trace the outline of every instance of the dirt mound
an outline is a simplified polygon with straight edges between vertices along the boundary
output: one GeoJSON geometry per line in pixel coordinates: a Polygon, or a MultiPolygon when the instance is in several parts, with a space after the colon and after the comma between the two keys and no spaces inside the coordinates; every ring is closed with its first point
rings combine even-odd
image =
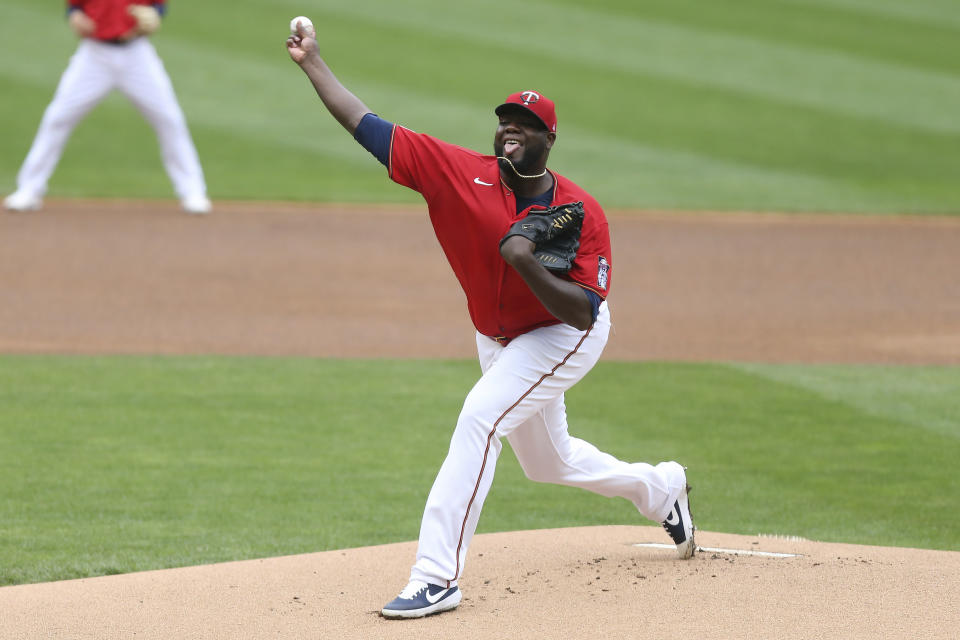
{"type": "Polygon", "coordinates": [[[688,638],[728,640],[739,638],[955,638],[960,624],[960,553],[833,544],[699,532],[700,553],[688,561],[678,560],[674,550],[635,544],[669,542],[661,528],[616,526],[561,529],[480,535],[474,539],[466,572],[460,584],[465,597],[457,611],[414,621],[390,621],[378,616],[379,608],[399,592],[415,553],[415,543],[408,543],[0,589],[4,637],[94,639],[130,637],[164,640],[172,638],[455,638],[483,640],[494,638],[688,638]]]}

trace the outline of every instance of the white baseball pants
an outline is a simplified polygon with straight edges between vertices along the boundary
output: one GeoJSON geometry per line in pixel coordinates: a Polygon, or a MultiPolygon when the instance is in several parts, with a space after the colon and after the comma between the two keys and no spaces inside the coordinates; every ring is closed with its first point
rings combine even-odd
{"type": "Polygon", "coordinates": [[[605,301],[593,327],[585,332],[563,324],[537,329],[512,340],[506,347],[478,333],[477,344],[483,374],[465,400],[447,455],[428,497],[422,521],[417,556],[409,578],[443,586],[454,586],[462,574],[469,545],[476,529],[482,506],[492,483],[496,461],[502,447],[500,439],[506,436],[527,476],[530,480],[580,487],[608,497],[620,496],[631,501],[645,518],[662,523],[685,485],[684,467],[672,461],[655,465],[624,462],[569,434],[563,395],[596,364],[606,343],[610,327],[610,313],[605,301]]]}
{"type": "Polygon", "coordinates": [[[147,38],[141,37],[125,44],[109,44],[90,39],[82,39],[62,76],[53,99],[46,109],[31,148],[17,176],[17,190],[40,197],[46,193],[48,182],[60,159],[65,146],[76,125],[114,89],[120,90],[135,106],[152,126],[158,138],[163,164],[180,199],[206,195],[206,186],[199,159],[169,77],[154,47],[147,38]]]}

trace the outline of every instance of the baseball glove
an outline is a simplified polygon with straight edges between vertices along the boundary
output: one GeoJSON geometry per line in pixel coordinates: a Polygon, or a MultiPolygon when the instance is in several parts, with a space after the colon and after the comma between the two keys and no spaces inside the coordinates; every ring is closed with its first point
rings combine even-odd
{"type": "Polygon", "coordinates": [[[575,202],[556,206],[541,210],[531,210],[526,217],[514,223],[508,232],[500,241],[500,247],[509,238],[516,235],[524,236],[535,244],[534,255],[542,266],[556,273],[566,273],[571,267],[579,246],[579,239],[584,218],[583,202],[575,202]]]}
{"type": "Polygon", "coordinates": [[[150,35],[159,29],[161,21],[159,13],[153,6],[147,5],[136,5],[130,5],[127,9],[128,13],[133,16],[137,23],[137,28],[140,33],[146,35],[150,35]]]}

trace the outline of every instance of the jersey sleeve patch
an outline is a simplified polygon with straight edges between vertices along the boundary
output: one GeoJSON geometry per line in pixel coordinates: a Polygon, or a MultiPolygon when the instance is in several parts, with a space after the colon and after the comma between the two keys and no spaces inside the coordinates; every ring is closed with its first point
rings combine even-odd
{"type": "Polygon", "coordinates": [[[598,256],[597,283],[597,287],[601,290],[606,291],[608,287],[609,262],[607,260],[604,256],[598,256]]]}

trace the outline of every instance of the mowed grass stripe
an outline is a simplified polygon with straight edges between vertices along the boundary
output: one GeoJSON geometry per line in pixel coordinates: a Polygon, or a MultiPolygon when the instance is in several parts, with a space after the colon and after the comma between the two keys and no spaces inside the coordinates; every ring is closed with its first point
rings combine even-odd
{"type": "Polygon", "coordinates": [[[960,108],[960,78],[952,75],[866,59],[809,46],[799,46],[644,18],[636,19],[568,6],[560,9],[550,3],[528,2],[521,5],[500,0],[484,4],[484,11],[478,13],[472,5],[447,5],[441,11],[432,3],[408,3],[403,11],[371,12],[367,5],[347,5],[326,1],[317,6],[324,12],[365,17],[372,22],[419,30],[426,24],[479,47],[498,47],[508,51],[530,38],[527,25],[536,22],[547,33],[564,33],[577,24],[576,36],[537,38],[529,53],[578,64],[590,63],[598,68],[666,76],[700,86],[737,90],[743,94],[775,99],[843,114],[872,118],[934,132],[960,133],[960,124],[953,113],[960,108]],[[943,108],[954,104],[958,109],[943,108]]]}
{"type": "MultiPolygon", "coordinates": [[[[837,1],[775,0],[738,0],[734,2],[678,2],[671,0],[649,0],[639,3],[629,0],[598,0],[590,5],[592,10],[638,18],[647,18],[767,41],[775,44],[786,42],[805,48],[823,49],[862,58],[951,73],[960,72],[960,60],[955,56],[945,56],[944,52],[956,48],[960,11],[955,3],[949,0],[941,7],[918,7],[916,3],[875,3],[870,0],[837,1]],[[924,11],[930,20],[922,20],[924,11]]],[[[552,0],[560,5],[583,6],[578,0],[552,0]]]]}
{"type": "MultiPolygon", "coordinates": [[[[194,126],[224,131],[231,134],[364,167],[369,165],[369,158],[316,103],[288,99],[288,95],[313,93],[297,69],[253,56],[242,56],[214,47],[194,44],[179,38],[167,38],[159,43],[170,66],[182,68],[175,81],[194,126]],[[289,122],[309,121],[310,130],[291,129],[289,122]],[[206,90],[214,79],[224,89],[213,92],[206,90]],[[194,64],[196,60],[205,60],[205,65],[194,64]]],[[[789,167],[769,168],[777,154],[740,158],[730,161],[691,149],[674,150],[658,144],[627,145],[623,139],[599,138],[587,129],[572,126],[565,137],[590,159],[581,163],[568,162],[574,169],[596,167],[596,159],[613,151],[633,163],[639,157],[659,158],[670,172],[720,176],[719,184],[727,181],[723,174],[732,174],[739,179],[752,173],[765,180],[788,171],[802,182],[806,176],[817,180],[802,187],[822,189],[834,181],[834,167],[825,166],[822,175],[789,167]]],[[[398,114],[419,113],[425,100],[436,104],[447,117],[422,123],[453,134],[463,129],[463,123],[492,119],[490,109],[478,107],[474,103],[408,90],[403,82],[392,84],[378,81],[375,85],[360,80],[355,90],[374,104],[389,104],[389,110],[398,114]]],[[[742,103],[736,96],[715,95],[709,110],[701,114],[680,112],[696,137],[707,132],[702,119],[717,111],[728,124],[738,113],[743,114],[742,103]]],[[[944,171],[943,154],[922,156],[911,168],[916,172],[944,171]]],[[[622,122],[630,129],[630,115],[618,109],[644,109],[626,102],[609,106],[608,122],[622,122]]],[[[663,82],[652,90],[676,94],[676,101],[694,103],[695,95],[684,95],[675,83],[663,82]]],[[[814,121],[824,115],[795,112],[777,115],[776,120],[814,121]]],[[[470,138],[480,149],[490,144],[487,127],[470,138]]],[[[734,138],[714,146],[720,151],[735,153],[734,138]]],[[[865,154],[864,161],[888,167],[883,156],[865,154]]],[[[776,113],[780,104],[757,104],[758,111],[776,113]]],[[[852,120],[845,129],[869,136],[852,120]]],[[[675,133],[678,123],[675,119],[662,130],[675,133]]],[[[793,136],[789,142],[802,144],[809,136],[793,136]]],[[[572,111],[577,120],[588,120],[588,114],[572,111]]],[[[23,74],[36,83],[43,75],[23,74]]],[[[931,135],[928,145],[943,139],[931,135]]],[[[676,111],[657,110],[667,117],[676,111]]],[[[773,131],[762,139],[774,141],[773,131]]],[[[646,78],[643,83],[649,85],[656,81],[646,78]]],[[[790,133],[780,130],[777,138],[790,133]]],[[[749,120],[757,121],[755,111],[749,120]]],[[[748,118],[740,117],[746,127],[748,118]]]]}
{"type": "MultiPolygon", "coordinates": [[[[688,3],[600,1],[589,8],[548,1],[518,7],[499,2],[481,8],[421,0],[399,10],[385,2],[353,8],[320,1],[307,7],[291,2],[269,4],[240,0],[225,13],[219,0],[173,7],[155,43],[167,65],[195,137],[214,198],[295,199],[338,201],[416,202],[418,197],[384,179],[383,168],[355,143],[324,110],[306,79],[286,58],[287,12],[315,14],[325,54],[344,82],[381,116],[482,152],[491,149],[494,104],[506,93],[532,83],[559,102],[561,135],[550,165],[580,182],[610,208],[738,209],[946,213],[958,212],[959,134],[942,130],[956,128],[953,76],[931,61],[932,50],[951,51],[929,28],[878,17],[858,28],[848,9],[810,9],[822,17],[827,41],[817,46],[813,18],[795,4],[744,2],[726,7],[700,6],[712,23],[688,3]],[[916,57],[906,55],[899,43],[887,50],[884,41],[894,27],[919,42],[916,57]],[[519,21],[534,16],[554,32],[528,39],[519,21]],[[833,95],[838,82],[859,107],[835,109],[833,95]]],[[[151,131],[132,124],[139,116],[122,101],[108,101],[80,126],[51,184],[51,195],[171,197],[151,131]],[[113,144],[116,122],[128,138],[113,144]],[[113,172],[93,171],[94,163],[113,168],[113,172]]],[[[12,100],[0,109],[11,114],[0,178],[8,190],[74,43],[65,24],[58,54],[2,57],[0,83],[12,100]]],[[[13,0],[1,9],[10,47],[28,47],[29,24],[64,20],[59,7],[40,9],[25,0],[13,0]]]]}
{"type": "Polygon", "coordinates": [[[420,509],[411,506],[424,498],[448,436],[446,419],[439,425],[438,414],[454,415],[465,391],[456,386],[466,365],[368,363],[186,358],[10,358],[0,358],[0,478],[5,489],[0,500],[0,583],[42,580],[269,555],[405,539],[415,534],[420,509]],[[429,371],[430,396],[419,394],[418,371],[429,371]],[[415,426],[401,441],[393,437],[415,426]]]}
{"type": "Polygon", "coordinates": [[[58,3],[39,3],[26,0],[8,0],[0,5],[0,75],[32,82],[53,89],[66,65],[66,60],[76,47],[77,41],[66,21],[65,5],[58,3]],[[41,25],[46,36],[42,49],[37,49],[36,36],[41,25]]]}
{"type": "MultiPolygon", "coordinates": [[[[415,539],[425,496],[444,455],[462,401],[479,374],[473,361],[342,361],[287,358],[1,356],[0,367],[0,585],[350,547],[415,539]]],[[[747,534],[776,533],[830,541],[960,549],[960,533],[952,507],[960,493],[953,463],[960,454],[956,423],[948,423],[960,369],[944,367],[931,375],[936,382],[900,396],[915,399],[906,417],[860,405],[875,392],[931,377],[928,368],[910,367],[884,369],[878,382],[862,367],[771,367],[759,373],[735,365],[602,362],[566,396],[572,433],[625,460],[681,460],[690,467],[699,524],[703,529],[747,534]],[[842,397],[827,397],[819,390],[842,378],[842,397]],[[936,430],[916,426],[941,421],[936,430]]],[[[583,491],[527,481],[507,446],[479,530],[485,531],[602,524],[647,524],[627,501],[606,499],[583,491]]]]}
{"type": "MultiPolygon", "coordinates": [[[[756,101],[753,111],[745,110],[741,96],[717,92],[707,106],[698,105],[696,92],[661,78],[642,78],[651,99],[612,101],[604,105],[605,117],[600,121],[590,118],[589,105],[571,96],[566,108],[574,122],[589,122],[592,127],[564,126],[555,164],[557,170],[576,176],[590,188],[612,194],[604,202],[613,207],[635,206],[636,192],[650,194],[642,205],[710,208],[719,193],[727,208],[789,208],[782,205],[784,191],[797,193],[792,209],[888,211],[886,185],[906,179],[902,173],[890,175],[887,155],[867,148],[857,164],[868,167],[884,180],[879,190],[838,178],[837,163],[825,154],[832,150],[809,132],[828,116],[756,101]],[[611,156],[620,158],[629,175],[631,190],[624,190],[622,173],[610,173],[604,166],[611,156]],[[646,109],[645,104],[660,104],[662,92],[687,108],[646,109]],[[747,198],[736,199],[746,182],[755,185],[747,198]],[[777,126],[784,118],[794,123],[793,132],[777,126]],[[622,137],[624,130],[635,132],[637,142],[622,137]],[[757,127],[762,122],[778,123],[768,130],[757,127]],[[791,158],[783,158],[784,149],[793,145],[791,158]],[[688,147],[679,146],[677,137],[682,135],[688,147]],[[743,145],[744,139],[753,139],[754,145],[743,145]],[[664,126],[648,127],[661,119],[664,126]]],[[[439,91],[435,83],[419,91],[378,61],[363,59],[358,73],[362,79],[350,85],[374,110],[409,127],[428,131],[482,151],[490,147],[492,110],[439,91]],[[440,117],[423,112],[423,104],[432,104],[440,117]],[[372,84],[367,75],[378,76],[372,84]]],[[[321,156],[338,156],[359,167],[371,168],[372,161],[313,100],[306,104],[314,113],[304,112],[304,102],[276,100],[277,119],[261,121],[259,100],[244,100],[238,95],[228,97],[234,115],[224,120],[218,98],[211,97],[203,107],[193,106],[200,121],[245,136],[281,141],[285,145],[321,156]],[[310,121],[306,132],[292,132],[286,124],[297,117],[310,121]]],[[[599,76],[586,66],[567,66],[543,73],[545,81],[561,86],[565,72],[576,69],[577,75],[594,79],[577,87],[586,95],[601,95],[611,86],[627,86],[638,79],[625,74],[618,82],[615,71],[599,76]]],[[[293,93],[302,85],[304,95],[313,94],[296,69],[269,77],[266,68],[251,77],[266,78],[259,94],[273,100],[293,93]]],[[[851,145],[842,147],[846,153],[881,134],[876,124],[852,121],[837,129],[848,133],[851,145]]],[[[909,169],[924,180],[944,171],[943,155],[923,151],[909,169]]],[[[401,47],[412,34],[374,24],[367,36],[385,47],[401,47]]],[[[447,51],[452,62],[461,57],[462,69],[471,69],[470,56],[450,43],[424,37],[424,47],[447,51]]],[[[232,69],[215,54],[210,56],[185,49],[174,56],[209,58],[217,68],[225,66],[228,79],[232,69]]],[[[904,132],[898,145],[890,144],[891,153],[909,153],[917,134],[904,132]]],[[[921,136],[927,144],[948,146],[940,136],[921,136]]],[[[342,55],[343,49],[331,43],[331,65],[342,55]]],[[[532,56],[532,61],[546,69],[551,66],[548,57],[532,56]]],[[[458,80],[443,77],[433,80],[444,86],[458,80]]],[[[846,140],[832,135],[830,142],[840,147],[846,140]]],[[[362,21],[343,31],[350,33],[363,27],[362,21]]],[[[228,85],[244,86],[243,77],[228,85]]],[[[239,67],[234,73],[245,77],[246,71],[239,67]]],[[[413,77],[430,75],[425,68],[413,77]]],[[[849,164],[841,154],[837,161],[849,164]]]]}
{"type": "MultiPolygon", "coordinates": [[[[666,451],[688,463],[697,496],[697,510],[708,530],[715,518],[725,522],[723,530],[744,534],[773,533],[833,541],[841,529],[851,536],[842,541],[866,541],[884,530],[890,544],[937,547],[933,540],[957,529],[957,517],[950,506],[960,499],[960,482],[951,470],[960,450],[958,439],[836,398],[770,377],[760,377],[738,365],[604,363],[592,373],[589,387],[605,390],[601,397],[578,385],[568,396],[571,425],[582,429],[583,416],[603,416],[591,440],[600,446],[613,441],[612,430],[621,432],[621,440],[612,448],[628,459],[649,459],[652,451],[666,451]],[[609,403],[610,398],[628,398],[628,403],[609,403]],[[632,432],[634,445],[630,447],[623,438],[632,432]],[[896,530],[899,519],[910,532],[896,530]]],[[[875,386],[868,367],[830,365],[811,368],[804,366],[768,366],[785,378],[823,375],[822,387],[833,378],[847,378],[852,396],[862,396],[875,386]]],[[[932,386],[927,395],[933,407],[927,415],[925,404],[915,404],[915,417],[938,416],[960,386],[960,368],[946,366],[933,375],[943,384],[932,386]]],[[[925,367],[889,367],[887,385],[929,372],[925,367]]],[[[959,548],[957,540],[942,548],[959,548]]]]}
{"type": "Polygon", "coordinates": [[[960,382],[955,368],[943,367],[912,367],[906,377],[902,368],[893,366],[849,366],[845,367],[825,366],[787,367],[746,363],[733,365],[736,369],[812,392],[831,402],[841,402],[869,415],[926,430],[955,439],[960,439],[960,382]]]}
{"type": "Polygon", "coordinates": [[[899,0],[780,0],[783,2],[805,6],[810,5],[833,8],[843,8],[864,15],[879,15],[902,20],[906,20],[936,27],[948,26],[954,29],[960,30],[960,15],[957,11],[957,3],[953,0],[911,0],[911,2],[903,2],[899,0]]]}

